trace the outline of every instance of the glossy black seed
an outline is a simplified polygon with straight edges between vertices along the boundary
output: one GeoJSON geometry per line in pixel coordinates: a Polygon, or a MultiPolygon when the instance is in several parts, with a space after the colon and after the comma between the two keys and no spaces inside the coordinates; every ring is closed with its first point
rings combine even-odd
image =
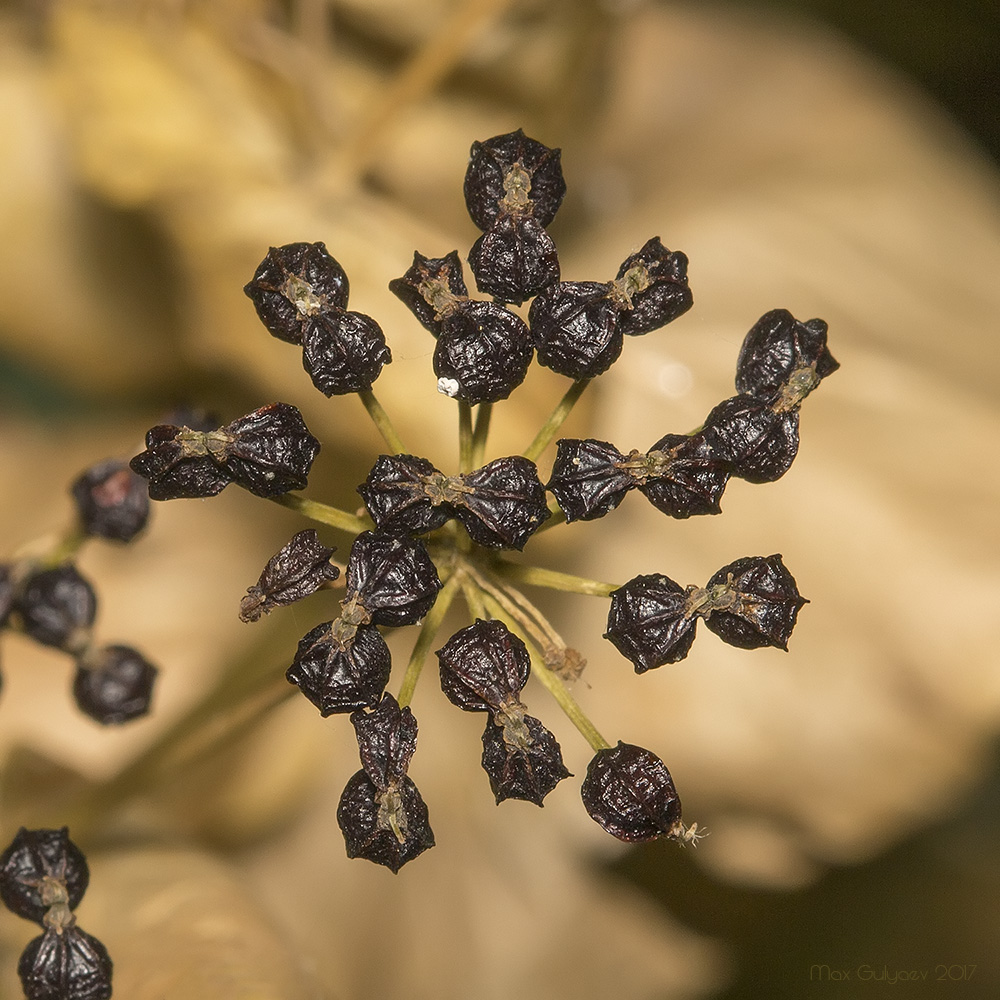
{"type": "Polygon", "coordinates": [[[491,295],[500,301],[519,304],[560,280],[560,266],[555,243],[539,222],[531,216],[501,215],[470,249],[468,260],[480,292],[491,295]]]}
{"type": "Polygon", "coordinates": [[[329,397],[368,390],[378,378],[384,365],[390,363],[392,358],[383,333],[377,322],[365,314],[338,310],[318,315],[306,325],[303,336],[303,366],[316,388],[329,397]]]}
{"type": "Polygon", "coordinates": [[[13,607],[15,590],[14,586],[12,568],[9,564],[0,564],[0,629],[6,624],[9,614],[13,607]]]}
{"type": "Polygon", "coordinates": [[[146,434],[146,449],[131,460],[130,467],[147,480],[150,499],[161,500],[216,496],[232,481],[224,468],[214,456],[221,460],[228,443],[223,430],[205,431],[169,424],[152,427],[146,434]]]}
{"type": "Polygon", "coordinates": [[[591,761],[581,788],[582,798],[588,813],[605,831],[626,842],[646,841],[662,836],[679,836],[683,831],[681,823],[681,804],[668,769],[656,755],[644,748],[619,742],[617,747],[599,750],[591,761]]]}
{"type": "Polygon", "coordinates": [[[557,454],[547,489],[553,493],[568,522],[579,520],[591,520],[602,517],[617,507],[636,484],[634,477],[620,466],[626,458],[612,443],[590,439],[560,439],[557,444],[557,454]]]}
{"type": "Polygon", "coordinates": [[[320,544],[315,528],[299,532],[269,560],[255,585],[249,587],[240,607],[240,619],[245,622],[255,622],[276,607],[287,606],[312,594],[326,583],[337,579],[341,570],[330,561],[335,549],[320,544]]]}
{"type": "Polygon", "coordinates": [[[377,460],[364,483],[357,489],[379,531],[400,534],[419,534],[439,528],[455,513],[447,498],[455,491],[447,486],[451,478],[443,475],[426,459],[410,455],[382,455],[377,460]]]}
{"type": "Polygon", "coordinates": [[[388,682],[391,670],[391,658],[389,650],[378,630],[369,625],[352,626],[343,633],[337,621],[321,624],[309,632],[300,642],[293,662],[286,672],[287,681],[297,685],[323,716],[351,712],[363,707],[377,704],[388,682]]]}
{"type": "Polygon", "coordinates": [[[474,623],[456,632],[438,652],[442,689],[451,702],[466,711],[495,711],[505,704],[515,700],[530,676],[530,657],[524,642],[510,631],[501,621],[477,619],[474,623]]]}
{"type": "Polygon", "coordinates": [[[731,464],[717,453],[711,441],[703,433],[690,436],[672,434],[662,437],[647,453],[646,460],[650,475],[637,477],[636,485],[655,507],[671,516],[677,518],[721,513],[720,501],[730,476],[731,464]]]}
{"type": "Polygon", "coordinates": [[[691,308],[693,299],[687,280],[687,256],[679,251],[671,251],[665,248],[658,237],[653,237],[637,252],[623,262],[613,283],[613,297],[619,309],[618,330],[625,335],[641,335],[664,326],[691,308]]]}
{"type": "Polygon", "coordinates": [[[808,602],[800,595],[794,578],[784,565],[779,553],[766,557],[744,557],[722,568],[709,581],[705,590],[716,593],[714,603],[721,606],[706,617],[706,626],[731,645],[745,649],[771,646],[787,651],[787,644],[796,622],[799,610],[808,602]]]}
{"type": "Polygon", "coordinates": [[[566,190],[561,168],[560,150],[550,148],[526,136],[519,130],[472,144],[464,185],[465,200],[470,216],[481,230],[489,230],[499,215],[531,215],[542,226],[548,225],[555,216],[566,190]]]}
{"type": "Polygon", "coordinates": [[[38,642],[73,652],[83,648],[96,615],[97,603],[95,592],[88,581],[70,563],[58,567],[33,573],[26,580],[16,604],[25,632],[38,642]]]}
{"type": "Polygon", "coordinates": [[[463,477],[468,492],[463,494],[456,510],[457,515],[474,541],[486,547],[522,550],[529,537],[551,516],[546,503],[545,489],[540,482],[535,464],[519,455],[495,460],[463,477]]]}
{"type": "Polygon", "coordinates": [[[797,453],[799,442],[799,412],[797,408],[786,412],[778,412],[749,395],[738,395],[717,405],[707,417],[702,433],[713,449],[714,453],[731,464],[733,475],[753,483],[762,483],[776,481],[789,469],[797,453]]]}
{"type": "Polygon", "coordinates": [[[145,483],[125,463],[112,459],[98,463],[87,470],[73,483],[71,490],[81,526],[86,534],[124,542],[131,541],[146,525],[149,513],[149,498],[145,483]]]}
{"type": "Polygon", "coordinates": [[[622,352],[623,339],[618,324],[620,312],[608,295],[612,286],[596,281],[561,281],[543,290],[531,304],[528,321],[540,364],[572,379],[593,378],[608,370],[622,352]]]}
{"type": "Polygon", "coordinates": [[[678,662],[687,655],[695,638],[697,617],[686,614],[687,590],[662,574],[639,575],[612,593],[607,629],[604,637],[610,640],[622,654],[634,664],[636,673],[641,673],[664,664],[678,662]]]}
{"type": "Polygon", "coordinates": [[[305,488],[311,466],[320,449],[320,442],[310,434],[297,407],[281,402],[268,405],[230,423],[222,430],[232,439],[225,452],[225,466],[234,482],[258,496],[270,497],[305,488]]]}
{"type": "Polygon", "coordinates": [[[775,309],[761,317],[744,339],[737,365],[736,388],[739,393],[752,395],[762,402],[770,404],[779,403],[779,409],[787,410],[799,405],[804,397],[818,385],[819,381],[839,368],[839,364],[830,353],[827,346],[827,325],[821,318],[800,322],[787,310],[775,309]]]}
{"type": "Polygon", "coordinates": [[[428,258],[415,251],[412,266],[399,278],[390,281],[389,288],[411,311],[420,323],[437,337],[441,333],[443,320],[469,298],[457,250],[442,258],[428,258]]]}
{"type": "Polygon", "coordinates": [[[356,599],[368,612],[372,624],[390,626],[415,624],[430,610],[442,585],[435,566],[421,542],[376,532],[362,532],[354,541],[347,566],[347,600],[356,599]]]}
{"type": "Polygon", "coordinates": [[[8,909],[19,916],[42,925],[51,907],[63,901],[70,911],[79,904],[89,884],[89,869],[84,855],[69,838],[68,828],[27,830],[23,826],[0,857],[0,898],[8,909]]]}
{"type": "Polygon", "coordinates": [[[298,345],[302,343],[304,333],[311,319],[324,312],[346,309],[349,292],[349,281],[340,264],[328,253],[324,244],[318,243],[295,243],[276,248],[272,247],[243,291],[253,302],[261,321],[272,335],[282,340],[298,345]]]}
{"type": "Polygon", "coordinates": [[[351,858],[363,858],[390,869],[394,873],[436,843],[429,823],[428,810],[416,786],[408,776],[401,777],[390,789],[380,792],[365,771],[355,773],[349,781],[338,805],[337,820],[345,839],[347,856],[351,858]]]}
{"type": "Polygon", "coordinates": [[[111,645],[96,651],[88,651],[83,661],[78,662],[73,687],[73,694],[77,705],[86,714],[102,725],[118,725],[145,715],[149,712],[153,689],[158,670],[134,649],[121,645],[111,645]]]}
{"type": "Polygon", "coordinates": [[[546,795],[564,778],[572,776],[563,763],[560,746],[550,731],[537,719],[524,713],[524,706],[517,703],[515,712],[499,712],[488,720],[482,738],[483,745],[482,766],[487,773],[497,804],[506,799],[517,799],[529,801],[541,806],[546,795]]]}
{"type": "Polygon", "coordinates": [[[496,303],[469,300],[444,320],[433,356],[433,367],[438,380],[439,391],[472,404],[505,400],[524,379],[531,361],[533,350],[528,328],[518,316],[496,303]]]}
{"type": "Polygon", "coordinates": [[[350,716],[357,737],[363,769],[350,779],[338,807],[338,822],[345,837],[349,857],[362,857],[390,868],[394,872],[435,843],[428,821],[428,811],[415,785],[407,775],[408,766],[416,747],[417,723],[408,707],[401,709],[393,696],[387,692],[373,712],[357,711],[350,716]]]}
{"type": "Polygon", "coordinates": [[[18,961],[18,974],[27,1000],[108,1000],[112,995],[112,963],[103,943],[73,925],[58,931],[52,927],[29,943],[18,961]]]}

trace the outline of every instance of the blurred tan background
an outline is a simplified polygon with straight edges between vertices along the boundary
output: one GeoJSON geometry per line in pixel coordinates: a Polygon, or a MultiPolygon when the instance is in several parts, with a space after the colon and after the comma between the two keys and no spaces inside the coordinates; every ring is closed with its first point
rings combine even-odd
{"type": "MultiPolygon", "coordinates": [[[[554,622],[590,661],[575,693],[604,735],[651,747],[671,768],[690,820],[712,830],[695,852],[665,842],[627,852],[586,818],[577,791],[591,753],[540,688],[526,688],[527,706],[555,731],[574,774],[539,809],[517,802],[496,809],[478,763],[480,722],[443,703],[431,668],[413,701],[422,736],[411,772],[429,805],[438,846],[397,876],[346,858],[334,815],[341,788],[359,764],[351,726],[293,698],[238,741],[220,742],[210,723],[171,737],[223,676],[231,686],[208,703],[228,726],[241,678],[283,674],[299,637],[334,611],[323,594],[250,627],[235,618],[240,596],[278,546],[303,525],[295,516],[233,489],[214,500],[157,504],[149,532],[132,547],[88,546],[80,564],[100,588],[99,638],[136,644],[163,669],[153,716],[119,731],[100,731],[72,709],[67,661],[7,634],[2,645],[0,828],[70,822],[93,857],[92,888],[78,915],[116,959],[116,996],[135,998],[632,998],[865,996],[856,970],[927,970],[926,982],[898,984],[904,996],[993,997],[1000,988],[994,948],[1000,863],[994,748],[1000,715],[997,535],[1000,222],[989,67],[955,55],[983,33],[935,14],[939,61],[877,18],[862,25],[870,45],[911,64],[980,135],[974,140],[912,80],[793,4],[684,5],[587,0],[241,0],[24,0],[0,6],[0,219],[0,552],[42,544],[69,521],[68,482],[95,459],[138,451],[144,430],[179,403],[213,407],[225,421],[277,398],[296,404],[324,444],[308,493],[350,507],[380,444],[356,399],[319,396],[290,348],[265,334],[241,289],[270,244],[323,239],[351,276],[351,306],[378,318],[395,355],[375,389],[416,450],[444,468],[454,463],[454,405],[433,390],[430,338],[385,289],[413,255],[466,251],[476,236],[460,194],[470,141],[519,127],[562,152],[569,193],[553,228],[565,280],[604,280],[650,235],[688,253],[695,309],[666,330],[628,342],[622,360],[590,390],[565,430],[644,449],[665,433],[693,428],[731,389],[739,343],[757,317],[775,306],[829,321],[831,349],[843,366],[804,406],[800,457],[778,484],[729,486],[722,517],[669,522],[635,495],[605,520],[552,531],[527,550],[540,564],[614,581],[653,571],[693,584],[739,556],[780,551],[809,599],[787,653],[731,650],[705,631],[687,660],[640,677],[602,638],[607,604],[584,596],[548,602],[554,622]],[[815,964],[853,973],[847,984],[809,978],[815,964]]],[[[566,383],[539,369],[494,415],[493,456],[524,448],[566,383]]],[[[13,967],[32,928],[6,917],[0,924],[3,996],[19,996],[13,967]]],[[[405,629],[391,640],[398,665],[413,638],[405,629]]]]}

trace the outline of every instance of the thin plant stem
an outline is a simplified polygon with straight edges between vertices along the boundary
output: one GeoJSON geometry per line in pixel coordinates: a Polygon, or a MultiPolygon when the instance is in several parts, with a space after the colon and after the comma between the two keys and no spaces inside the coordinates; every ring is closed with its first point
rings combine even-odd
{"type": "Polygon", "coordinates": [[[530,613],[513,601],[503,588],[494,584],[470,566],[468,571],[479,588],[504,610],[505,618],[512,619],[520,624],[522,628],[532,636],[542,649],[546,650],[552,647],[552,643],[546,631],[536,619],[536,615],[540,617],[540,613],[535,608],[535,616],[530,613]]]}
{"type": "Polygon", "coordinates": [[[470,616],[473,620],[480,619],[486,620],[487,614],[483,601],[482,595],[476,584],[464,571],[462,584],[463,596],[469,612],[470,616]]]}
{"type": "Polygon", "coordinates": [[[587,379],[581,379],[574,382],[557,405],[548,419],[527,449],[523,452],[523,456],[534,462],[549,445],[591,380],[587,379]]]}
{"type": "Polygon", "coordinates": [[[491,401],[478,404],[472,443],[471,468],[480,468],[483,463],[490,426],[493,405],[491,401]]]}
{"type": "Polygon", "coordinates": [[[403,454],[407,451],[386,412],[370,389],[360,391],[358,395],[372,420],[385,442],[394,454],[403,454]]]}
{"type": "Polygon", "coordinates": [[[401,708],[407,706],[411,701],[421,672],[431,646],[456,593],[463,581],[464,573],[458,569],[447,579],[434,604],[424,619],[400,687],[397,702],[401,708]]]}
{"type": "Polygon", "coordinates": [[[308,499],[294,492],[270,498],[273,502],[298,512],[310,519],[346,532],[355,535],[375,527],[369,518],[355,515],[323,503],[308,499]]]}
{"type": "Polygon", "coordinates": [[[467,473],[472,471],[473,436],[471,407],[469,403],[460,399],[458,404],[459,412],[459,473],[467,473]]]}
{"type": "Polygon", "coordinates": [[[492,570],[505,579],[514,582],[555,590],[601,597],[607,597],[622,585],[607,583],[556,571],[499,560],[492,565],[492,570]]]}
{"type": "Polygon", "coordinates": [[[527,644],[531,658],[532,673],[549,692],[566,715],[595,751],[610,748],[609,744],[582,710],[559,677],[545,666],[540,653],[530,635],[525,634],[516,621],[509,621],[502,605],[488,593],[484,595],[485,603],[495,612],[496,616],[506,621],[515,633],[527,644]]]}
{"type": "Polygon", "coordinates": [[[45,565],[54,567],[74,558],[80,550],[89,537],[79,522],[75,522],[63,535],[44,559],[45,565]]]}

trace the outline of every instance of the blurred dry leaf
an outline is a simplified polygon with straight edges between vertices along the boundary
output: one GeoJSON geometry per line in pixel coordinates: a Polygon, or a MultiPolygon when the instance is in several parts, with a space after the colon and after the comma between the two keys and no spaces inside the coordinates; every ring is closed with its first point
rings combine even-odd
{"type": "MultiPolygon", "coordinates": [[[[830,321],[832,350],[844,367],[805,406],[802,453],[785,480],[765,487],[730,486],[723,517],[668,523],[635,496],[601,524],[578,524],[538,541],[539,561],[613,581],[650,571],[697,583],[737,556],[781,551],[809,599],[788,654],[733,651],[705,635],[684,663],[640,677],[602,640],[604,604],[573,597],[556,606],[555,621],[591,662],[576,695],[606,735],[652,746],[669,764],[692,818],[715,828],[697,856],[724,878],[778,887],[804,883],[829,863],[862,859],[947,807],[971,781],[1000,718],[996,462],[998,355],[992,344],[1000,305],[998,181],[942,119],[899,81],[822,34],[714,9],[584,4],[573,28],[573,4],[464,4],[332,3],[337,32],[315,32],[327,5],[295,2],[287,25],[266,3],[102,4],[66,0],[53,6],[47,45],[39,51],[15,32],[5,41],[0,109],[19,154],[0,161],[0,204],[15,228],[0,275],[0,331],[5,349],[91,391],[165,400],[192,372],[227,375],[251,397],[295,401],[326,443],[316,488],[349,495],[379,445],[354,400],[316,398],[291,349],[263,335],[240,289],[269,243],[322,238],[351,274],[353,306],[380,319],[396,358],[377,388],[418,450],[447,463],[454,414],[428,377],[431,343],[384,286],[407,267],[414,248],[436,255],[472,242],[459,191],[468,142],[520,125],[563,148],[570,192],[557,235],[566,279],[610,277],[626,254],[653,234],[689,254],[696,308],[666,333],[633,340],[566,433],[593,433],[629,449],[696,425],[731,386],[741,336],[762,312],[777,306],[830,321]],[[177,288],[143,320],[134,282],[94,281],[95,238],[111,210],[142,219],[177,277],[177,288]],[[393,80],[443,47],[450,19],[470,23],[454,69],[397,107],[393,80]],[[381,131],[365,130],[384,108],[398,107],[381,131]],[[38,273],[64,294],[39,294],[38,273]]],[[[585,859],[620,849],[587,820],[568,781],[541,811],[514,803],[496,811],[478,766],[478,731],[436,696],[430,678],[416,694],[422,741],[413,766],[440,845],[396,878],[345,858],[333,817],[341,786],[357,765],[352,733],[296,703],[272,717],[251,752],[238,746],[190,782],[153,789],[146,811],[106,817],[109,824],[241,844],[295,816],[311,786],[325,792],[304,820],[240,860],[256,891],[337,995],[440,998],[503,997],[704,996],[725,972],[709,945],[591,877],[585,859]],[[513,965],[497,931],[521,949],[513,965]]],[[[88,550],[85,567],[100,579],[102,632],[143,646],[165,666],[157,716],[118,733],[97,732],[71,710],[54,654],[5,641],[4,738],[96,779],[114,772],[207,688],[219,665],[251,640],[234,607],[268,555],[295,529],[289,516],[231,491],[215,502],[158,505],[156,525],[135,550],[88,550]]],[[[45,436],[23,425],[0,425],[0,458],[20,487],[5,498],[0,540],[7,551],[58,524],[67,509],[61,486],[106,448],[128,450],[123,431],[45,436]]],[[[498,413],[498,453],[523,447],[562,383],[541,371],[498,413]]],[[[122,977],[165,961],[130,937],[114,955],[122,977]]],[[[270,637],[304,633],[323,613],[319,603],[292,610],[270,637]]],[[[589,754],[559,718],[552,725],[579,780],[589,754]]],[[[126,897],[116,860],[106,892],[126,897]]],[[[544,693],[529,686],[525,700],[542,715],[544,693]]]]}

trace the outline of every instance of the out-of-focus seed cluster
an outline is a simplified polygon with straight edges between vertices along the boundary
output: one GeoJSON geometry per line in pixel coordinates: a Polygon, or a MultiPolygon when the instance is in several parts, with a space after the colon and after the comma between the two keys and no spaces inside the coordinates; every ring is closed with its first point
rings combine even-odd
{"type": "MultiPolygon", "coordinates": [[[[354,536],[344,568],[314,530],[300,532],[270,559],[243,599],[239,615],[248,623],[319,590],[343,589],[337,613],[305,634],[285,675],[323,715],[350,714],[363,767],[347,783],[337,814],[349,856],[366,858],[395,871],[434,844],[426,807],[409,773],[418,731],[408,702],[453,598],[462,595],[471,620],[437,649],[442,691],[461,710],[486,714],[481,761],[497,803],[514,797],[539,804],[570,776],[554,735],[527,710],[521,694],[534,674],[596,751],[581,787],[585,810],[609,833],[627,842],[663,837],[690,843],[701,835],[682,822],[680,800],[663,760],[645,748],[606,741],[576,705],[568,686],[586,663],[520,589],[524,583],[611,598],[606,637],[641,673],[688,656],[699,619],[726,642],[743,649],[786,648],[804,600],[780,555],[741,557],[713,574],[704,587],[680,585],[661,573],[639,575],[619,587],[511,561],[536,533],[562,522],[601,519],[636,489],[669,518],[717,514],[730,478],[769,483],[786,473],[797,452],[802,401],[836,368],[822,320],[799,321],[784,309],[769,311],[748,332],[737,362],[736,395],[716,405],[694,433],[663,433],[645,450],[596,439],[560,439],[546,485],[535,466],[586,384],[606,371],[624,352],[627,338],[656,332],[692,308],[687,257],[652,236],[625,257],[612,280],[563,280],[556,246],[548,231],[566,192],[559,153],[517,131],[473,144],[464,185],[466,207],[481,233],[467,257],[481,300],[470,295],[457,249],[435,257],[416,251],[409,268],[388,286],[434,339],[433,366],[439,392],[458,403],[460,468],[448,473],[407,450],[373,395],[373,385],[391,356],[377,322],[348,309],[348,275],[322,243],[296,243],[270,249],[245,290],[271,335],[302,348],[304,369],[323,394],[358,393],[388,445],[358,489],[365,509],[354,514],[285,493],[304,488],[319,446],[294,406],[277,402],[219,428],[165,424],[148,431],[146,450],[131,461],[154,499],[213,496],[232,482],[354,536]],[[507,399],[525,379],[534,358],[573,382],[526,453],[489,459],[485,455],[492,404],[507,399]],[[381,630],[419,624],[420,630],[397,697],[386,692],[393,664],[381,630]],[[512,307],[526,305],[527,323],[512,307]]],[[[66,634],[93,614],[82,599],[66,634]]]]}
{"type": "Polygon", "coordinates": [[[93,585],[78,571],[72,557],[87,538],[99,538],[128,544],[145,529],[149,514],[149,497],[143,480],[123,462],[107,459],[84,471],[70,488],[76,516],[74,526],[54,551],[41,555],[28,555],[0,564],[0,628],[20,631],[38,643],[67,653],[76,665],[71,691],[80,710],[102,725],[116,725],[141,717],[149,711],[157,669],[140,653],[129,645],[98,645],[92,637],[99,603],[93,585]]]}

